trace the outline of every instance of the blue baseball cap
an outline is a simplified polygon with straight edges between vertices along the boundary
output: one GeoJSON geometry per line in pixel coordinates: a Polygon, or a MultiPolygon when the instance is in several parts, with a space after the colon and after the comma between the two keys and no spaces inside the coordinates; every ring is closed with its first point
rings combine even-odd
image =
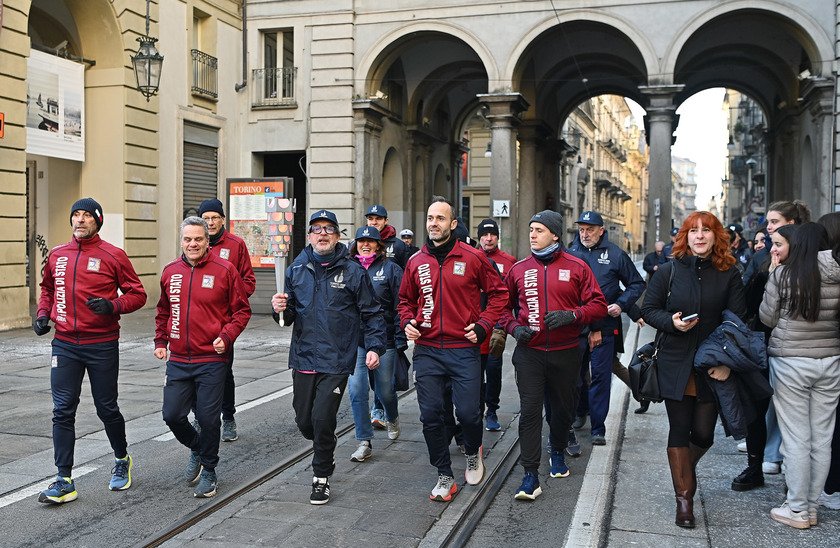
{"type": "Polygon", "coordinates": [[[328,210],[319,210],[312,214],[309,223],[310,225],[317,221],[321,220],[325,220],[333,224],[337,227],[340,226],[334,213],[328,210]]]}
{"type": "Polygon", "coordinates": [[[602,216],[598,213],[594,211],[584,211],[580,216],[577,222],[579,224],[586,224],[598,226],[603,226],[604,224],[602,216]]]}
{"type": "Polygon", "coordinates": [[[374,204],[369,208],[365,214],[366,217],[370,215],[375,215],[380,216],[384,218],[388,218],[388,213],[386,208],[382,205],[374,204]]]}
{"type": "Polygon", "coordinates": [[[355,236],[355,240],[364,239],[370,239],[374,240],[381,241],[381,236],[379,231],[376,227],[370,226],[365,226],[357,229],[355,236]]]}
{"type": "Polygon", "coordinates": [[[676,227],[674,228],[672,228],[670,232],[670,236],[676,236],[679,232],[680,229],[676,227]]]}

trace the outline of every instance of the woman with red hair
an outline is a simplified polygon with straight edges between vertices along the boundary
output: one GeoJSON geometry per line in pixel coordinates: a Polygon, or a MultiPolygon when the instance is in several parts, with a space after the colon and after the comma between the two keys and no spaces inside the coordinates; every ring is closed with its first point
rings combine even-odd
{"type": "MultiPolygon", "coordinates": [[[[704,373],[698,372],[693,366],[695,354],[700,344],[721,324],[723,311],[729,309],[743,319],[746,309],[743,288],[739,271],[735,265],[736,260],[729,250],[729,236],[719,220],[709,212],[694,212],[687,218],[677,234],[673,250],[673,260],[660,267],[649,283],[642,311],[645,322],[656,328],[660,347],[658,355],[658,381],[669,419],[668,458],[677,502],[675,523],[681,527],[694,528],[693,500],[696,490],[696,464],[713,443],[717,412],[714,396],[704,373]],[[674,279],[669,285],[672,269],[674,279]]],[[[729,368],[724,365],[708,368],[708,376],[721,381],[729,377],[729,368]]]]}

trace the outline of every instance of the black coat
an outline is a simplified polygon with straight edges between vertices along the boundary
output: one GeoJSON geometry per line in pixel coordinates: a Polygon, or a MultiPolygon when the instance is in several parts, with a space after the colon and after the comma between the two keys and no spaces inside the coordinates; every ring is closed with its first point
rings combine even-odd
{"type": "MultiPolygon", "coordinates": [[[[722,322],[723,311],[728,309],[743,318],[746,310],[744,294],[739,270],[734,266],[723,272],[714,269],[710,261],[687,255],[664,264],[650,280],[641,313],[646,323],[657,329],[660,346],[658,357],[658,377],[662,398],[682,400],[698,347],[722,322]],[[684,315],[699,313],[699,323],[686,333],[678,330],[673,326],[672,315],[679,311],[684,315]],[[670,298],[668,283],[671,269],[676,268],[670,298]]],[[[698,385],[698,393],[702,388],[698,385]]]]}
{"type": "Polygon", "coordinates": [[[751,330],[733,313],[727,309],[724,313],[724,321],[700,346],[695,356],[694,366],[705,375],[710,367],[724,364],[732,370],[726,381],[706,380],[714,393],[719,413],[727,436],[741,439],[747,435],[747,426],[759,416],[756,403],[772,396],[773,391],[767,379],[767,349],[762,333],[751,330]]]}

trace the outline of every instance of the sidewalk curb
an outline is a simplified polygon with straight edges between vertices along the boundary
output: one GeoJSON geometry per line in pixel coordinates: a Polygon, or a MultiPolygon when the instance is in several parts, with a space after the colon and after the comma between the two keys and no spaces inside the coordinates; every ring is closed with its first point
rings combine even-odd
{"type": "MultiPolygon", "coordinates": [[[[606,422],[606,436],[609,446],[602,448],[589,447],[592,452],[585,474],[568,532],[564,544],[566,548],[599,547],[606,536],[613,493],[615,489],[617,465],[626,424],[628,406],[631,398],[630,390],[621,382],[615,379],[611,386],[610,407],[606,422]]],[[[633,349],[623,353],[621,360],[625,367],[629,362],[638,341],[638,335],[643,328],[632,322],[624,340],[625,349],[633,349]]]]}

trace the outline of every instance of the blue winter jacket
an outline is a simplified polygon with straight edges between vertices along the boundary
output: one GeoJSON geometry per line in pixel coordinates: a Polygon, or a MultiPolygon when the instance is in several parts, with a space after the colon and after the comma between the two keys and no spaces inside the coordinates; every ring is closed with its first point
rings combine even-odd
{"type": "MultiPolygon", "coordinates": [[[[386,326],[386,343],[388,348],[398,348],[403,349],[407,347],[405,332],[400,328],[400,320],[397,308],[399,301],[399,290],[404,270],[393,260],[380,253],[379,255],[366,271],[370,279],[377,299],[382,309],[386,326]]],[[[360,333],[359,346],[366,347],[364,330],[360,333]]],[[[359,262],[354,256],[352,262],[359,262]]]]}
{"type": "Polygon", "coordinates": [[[355,368],[357,347],[362,326],[365,332],[366,349],[382,356],[386,348],[386,333],[385,320],[367,272],[360,264],[347,258],[347,247],[338,242],[333,261],[321,269],[313,265],[314,253],[310,245],[305,248],[287,269],[284,292],[288,294],[287,309],[283,312],[285,324],[293,326],[288,365],[294,370],[334,374],[352,374],[355,368]]]}
{"type": "MultiPolygon", "coordinates": [[[[629,255],[608,240],[606,230],[597,245],[590,249],[584,246],[577,235],[569,249],[570,253],[584,260],[592,270],[608,304],[618,304],[625,313],[629,311],[631,307],[639,298],[645,290],[646,285],[629,255]],[[623,290],[620,283],[624,286],[623,290]]],[[[591,324],[591,331],[601,330],[612,336],[619,327],[621,321],[620,317],[613,317],[608,315],[602,321],[591,324]]]]}
{"type": "Polygon", "coordinates": [[[694,358],[694,366],[706,376],[710,367],[724,365],[731,369],[731,373],[726,381],[718,381],[707,377],[707,382],[713,391],[726,435],[739,440],[747,435],[747,427],[758,415],[757,402],[772,397],[773,391],[766,377],[768,364],[767,351],[762,333],[750,330],[735,313],[727,309],[723,311],[723,320],[720,326],[707,338],[701,343],[694,358]]]}

